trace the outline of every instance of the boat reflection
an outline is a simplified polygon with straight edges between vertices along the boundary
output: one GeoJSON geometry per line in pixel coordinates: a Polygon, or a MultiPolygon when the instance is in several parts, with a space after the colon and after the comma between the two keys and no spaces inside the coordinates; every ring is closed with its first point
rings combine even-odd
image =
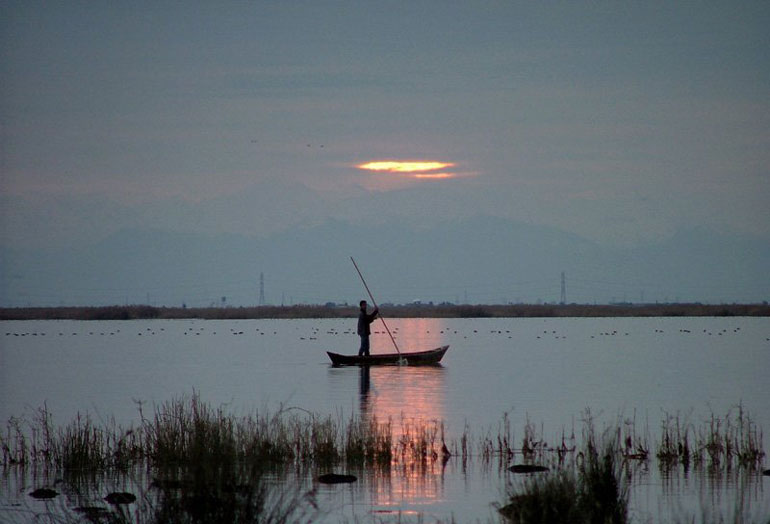
{"type": "MultiPolygon", "coordinates": [[[[372,504],[384,509],[396,507],[400,510],[439,500],[443,497],[443,475],[446,457],[443,453],[443,430],[441,423],[445,416],[445,383],[446,369],[440,365],[430,366],[366,366],[358,368],[359,378],[359,403],[360,415],[363,419],[392,423],[393,458],[390,467],[372,472],[370,494],[372,504]]],[[[418,351],[442,345],[442,319],[403,319],[388,322],[402,352],[418,351]]],[[[389,340],[377,339],[384,351],[394,351],[383,343],[390,342],[388,335],[383,333],[389,340]]]]}

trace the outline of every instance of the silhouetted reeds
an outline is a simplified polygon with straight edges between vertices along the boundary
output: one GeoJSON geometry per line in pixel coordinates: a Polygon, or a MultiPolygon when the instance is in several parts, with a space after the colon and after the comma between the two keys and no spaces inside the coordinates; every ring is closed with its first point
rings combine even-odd
{"type": "MultiPolygon", "coordinates": [[[[34,413],[31,420],[11,417],[0,437],[3,467],[34,465],[54,469],[71,483],[90,475],[145,470],[154,477],[151,491],[142,497],[152,521],[239,521],[280,522],[312,519],[315,509],[312,492],[302,493],[299,485],[276,491],[266,490],[263,474],[289,466],[304,471],[343,467],[352,469],[406,467],[415,472],[424,472],[456,455],[464,463],[474,458],[485,463],[495,460],[506,469],[517,456],[526,464],[548,466],[549,471],[526,478],[509,495],[503,514],[523,522],[627,522],[629,461],[648,461],[647,437],[639,435],[635,417],[603,433],[600,444],[594,431],[591,413],[587,410],[579,446],[573,428],[547,444],[542,427],[527,421],[517,439],[506,413],[496,428],[476,439],[467,425],[455,440],[447,439],[443,421],[409,419],[380,421],[375,417],[320,416],[298,408],[281,408],[275,413],[255,413],[237,416],[203,402],[197,394],[157,405],[147,415],[140,404],[140,424],[124,428],[113,422],[96,423],[86,414],[61,427],[55,427],[45,405],[34,413]]],[[[654,455],[662,467],[698,465],[756,468],[763,462],[762,432],[741,405],[722,417],[712,416],[696,427],[680,415],[665,415],[654,455]]]]}
{"type": "MultiPolygon", "coordinates": [[[[333,416],[320,416],[297,409],[282,409],[277,414],[257,413],[240,417],[212,407],[194,396],[160,404],[149,417],[140,409],[141,425],[123,428],[115,424],[97,425],[86,415],[78,414],[72,422],[60,428],[53,428],[50,415],[45,407],[41,408],[30,422],[16,417],[9,420],[0,441],[3,465],[21,465],[34,464],[72,470],[124,469],[142,463],[161,468],[176,467],[186,464],[215,464],[219,466],[233,466],[237,464],[332,464],[344,461],[359,465],[390,464],[394,451],[391,421],[380,423],[375,418],[365,419],[353,416],[346,424],[333,416]]],[[[422,448],[427,437],[431,446],[435,444],[435,433],[418,424],[413,435],[414,442],[398,442],[403,449],[422,448]]]]}
{"type": "Polygon", "coordinates": [[[403,464],[410,464],[420,467],[441,460],[447,460],[451,454],[445,440],[444,427],[443,422],[436,420],[427,421],[417,420],[402,420],[402,427],[400,436],[394,441],[393,458],[403,464]]]}
{"type": "Polygon", "coordinates": [[[602,444],[597,443],[593,427],[589,420],[586,424],[584,441],[577,460],[571,466],[543,473],[537,473],[529,477],[520,485],[509,493],[507,503],[498,510],[505,517],[515,522],[538,523],[566,522],[575,523],[624,523],[628,521],[628,481],[618,460],[620,453],[613,440],[606,438],[602,444]]]}
{"type": "Polygon", "coordinates": [[[688,468],[691,462],[697,466],[705,464],[711,467],[724,467],[729,468],[735,465],[753,468],[759,468],[765,455],[762,445],[763,437],[762,431],[740,404],[736,409],[731,410],[723,417],[712,414],[710,418],[698,427],[681,420],[679,415],[673,416],[666,414],[662,424],[660,441],[656,455],[663,467],[669,467],[680,464],[688,468]]]}
{"type": "Polygon", "coordinates": [[[380,422],[375,416],[368,420],[363,418],[353,418],[347,426],[344,447],[344,455],[348,463],[360,466],[369,465],[382,465],[391,463],[393,455],[392,421],[380,422]]]}
{"type": "Polygon", "coordinates": [[[78,414],[72,422],[58,429],[53,426],[47,407],[43,406],[37,410],[31,422],[13,417],[7,422],[5,436],[0,436],[0,447],[3,465],[23,465],[32,464],[55,467],[67,470],[87,470],[126,469],[144,458],[145,450],[141,441],[142,431],[130,428],[126,430],[113,423],[105,426],[95,425],[88,415],[78,414]]]}
{"type": "MultiPolygon", "coordinates": [[[[78,414],[70,424],[55,428],[45,405],[38,410],[30,421],[15,417],[10,418],[0,436],[0,457],[4,466],[35,464],[75,471],[116,469],[125,470],[140,464],[166,468],[193,463],[232,466],[237,464],[276,465],[330,465],[342,463],[357,467],[385,466],[395,462],[420,464],[459,456],[464,462],[475,456],[486,462],[496,459],[504,466],[517,453],[529,461],[553,455],[560,459],[576,450],[575,429],[548,444],[539,429],[527,419],[521,440],[515,439],[506,413],[496,429],[475,438],[466,424],[462,434],[453,439],[447,439],[443,422],[436,420],[402,420],[396,433],[393,420],[381,421],[374,417],[351,416],[346,422],[338,416],[321,416],[296,408],[281,409],[276,413],[259,413],[237,416],[212,407],[194,395],[161,404],[148,416],[140,409],[141,424],[124,428],[113,422],[97,424],[87,415],[78,414]]],[[[723,417],[713,416],[697,428],[680,417],[667,414],[663,418],[655,455],[662,467],[694,465],[760,467],[764,456],[762,432],[741,405],[723,417]]],[[[636,422],[632,418],[619,425],[614,436],[613,448],[622,460],[647,460],[649,455],[647,439],[637,433],[636,422]]]]}

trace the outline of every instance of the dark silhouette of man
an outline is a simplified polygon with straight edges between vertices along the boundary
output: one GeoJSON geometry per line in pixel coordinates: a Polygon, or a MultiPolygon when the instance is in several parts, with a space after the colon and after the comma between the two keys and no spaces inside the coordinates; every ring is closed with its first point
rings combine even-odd
{"type": "Polygon", "coordinates": [[[358,355],[361,356],[369,356],[370,352],[369,351],[370,346],[369,342],[370,330],[370,324],[376,319],[378,312],[377,306],[370,315],[367,312],[367,302],[364,300],[360,300],[360,310],[358,320],[357,333],[360,337],[361,343],[358,355]]]}

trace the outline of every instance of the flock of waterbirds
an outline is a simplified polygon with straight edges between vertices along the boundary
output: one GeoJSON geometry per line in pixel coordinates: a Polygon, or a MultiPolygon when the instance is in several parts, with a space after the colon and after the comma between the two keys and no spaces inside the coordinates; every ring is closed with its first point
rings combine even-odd
{"type": "MultiPolygon", "coordinates": [[[[117,336],[121,335],[144,336],[154,336],[168,333],[164,327],[148,327],[141,330],[128,330],[114,329],[110,331],[95,331],[91,329],[79,331],[58,331],[51,333],[44,331],[5,331],[5,337],[86,336],[117,336]]],[[[241,326],[219,329],[203,326],[189,327],[181,332],[182,336],[197,336],[206,335],[210,336],[227,335],[241,336],[248,335],[278,335],[278,330],[266,330],[259,327],[255,328],[241,326]]],[[[349,327],[344,329],[311,326],[310,331],[297,334],[299,340],[318,340],[319,335],[336,336],[345,336],[356,335],[355,330],[349,327]]],[[[741,326],[731,328],[724,328],[717,330],[704,329],[696,330],[685,328],[679,328],[677,332],[684,335],[725,336],[741,333],[741,326]]],[[[448,337],[459,335],[464,339],[479,335],[479,329],[464,332],[456,330],[442,329],[432,333],[448,337]]],[[[553,330],[544,330],[535,335],[535,339],[568,339],[567,334],[553,330]]],[[[632,336],[629,331],[606,330],[589,335],[592,340],[599,337],[632,336]]],[[[504,335],[511,340],[518,329],[514,327],[510,329],[494,329],[487,332],[491,335],[504,335]]],[[[387,335],[386,331],[373,330],[372,335],[387,335]]],[[[654,328],[654,334],[666,334],[664,329],[654,328]]],[[[399,328],[395,326],[392,330],[394,337],[399,333],[399,328]]],[[[432,330],[427,329],[423,334],[430,335],[432,330]]],[[[770,341],[770,337],[766,337],[765,341],[770,341]]],[[[295,330],[301,329],[296,326],[295,330]]],[[[202,321],[208,323],[213,321],[202,321]]]]}

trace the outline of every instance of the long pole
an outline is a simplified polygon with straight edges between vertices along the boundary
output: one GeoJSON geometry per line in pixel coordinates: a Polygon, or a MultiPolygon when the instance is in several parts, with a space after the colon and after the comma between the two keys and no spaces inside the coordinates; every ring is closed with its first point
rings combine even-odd
{"type": "MultiPolygon", "coordinates": [[[[362,281],[371,300],[375,308],[378,309],[377,304],[362,274],[358,266],[351,255],[351,260],[362,281]]],[[[384,319],[380,313],[379,317],[392,341],[393,344],[396,350],[399,355],[401,354],[396,342],[384,319]]]]}

